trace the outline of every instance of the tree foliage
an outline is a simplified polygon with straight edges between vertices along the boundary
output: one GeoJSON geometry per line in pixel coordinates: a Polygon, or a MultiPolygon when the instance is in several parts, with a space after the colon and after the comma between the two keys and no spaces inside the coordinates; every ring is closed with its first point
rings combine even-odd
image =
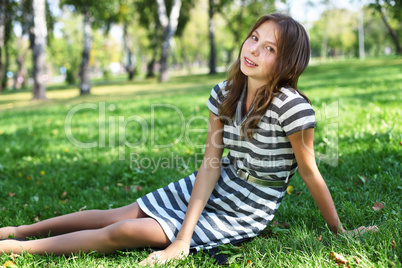
{"type": "Polygon", "coordinates": [[[368,5],[379,13],[384,24],[388,32],[394,43],[397,54],[402,55],[402,44],[401,40],[402,24],[402,0],[375,0],[374,2],[368,5]],[[386,16],[388,15],[395,21],[389,21],[391,20],[386,16]]]}

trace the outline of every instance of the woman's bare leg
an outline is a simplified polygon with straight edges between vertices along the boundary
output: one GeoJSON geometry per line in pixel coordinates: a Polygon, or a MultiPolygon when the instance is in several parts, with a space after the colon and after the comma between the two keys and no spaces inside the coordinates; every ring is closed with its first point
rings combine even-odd
{"type": "Polygon", "coordinates": [[[121,249],[127,249],[143,247],[152,247],[165,248],[171,243],[165,234],[163,230],[157,221],[148,217],[137,219],[123,220],[99,229],[79,231],[53,237],[34,240],[24,241],[6,240],[0,241],[0,252],[11,253],[11,252],[18,253],[25,252],[42,254],[51,253],[58,255],[75,253],[80,251],[87,252],[94,250],[98,252],[109,253],[121,249]]]}
{"type": "Polygon", "coordinates": [[[9,238],[7,237],[13,233],[14,237],[21,238],[36,236],[47,237],[49,234],[53,236],[77,231],[91,229],[99,229],[122,220],[142,218],[147,216],[139,207],[136,202],[129,205],[119,208],[108,210],[91,210],[73,213],[52,218],[36,223],[29,225],[23,225],[16,227],[6,227],[0,228],[0,238],[9,238]]]}

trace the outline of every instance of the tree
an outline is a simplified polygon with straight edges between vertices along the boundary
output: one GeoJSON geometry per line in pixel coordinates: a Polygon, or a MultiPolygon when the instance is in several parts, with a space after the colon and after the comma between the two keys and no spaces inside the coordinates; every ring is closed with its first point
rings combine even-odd
{"type": "Polygon", "coordinates": [[[216,7],[214,0],[209,0],[209,28],[208,26],[209,31],[210,51],[209,67],[210,69],[209,74],[215,74],[216,72],[216,60],[215,41],[215,30],[214,15],[216,7]]]}
{"type": "Polygon", "coordinates": [[[383,54],[387,48],[394,46],[394,44],[378,12],[367,6],[363,9],[364,13],[364,26],[363,24],[365,34],[364,39],[365,52],[369,55],[375,56],[379,56],[383,54]]]}
{"type": "MultiPolygon", "coordinates": [[[[51,32],[53,28],[54,20],[49,8],[48,3],[44,0],[22,0],[20,3],[20,7],[18,15],[16,15],[15,20],[19,22],[22,26],[22,35],[28,34],[30,42],[29,46],[32,51],[33,67],[33,71],[32,76],[34,81],[33,92],[33,99],[47,99],[45,86],[46,74],[45,75],[46,68],[45,55],[46,47],[52,36],[51,32]]],[[[23,68],[21,65],[19,68],[23,68]]],[[[23,61],[20,62],[22,65],[23,61]]]]}
{"type": "Polygon", "coordinates": [[[135,8],[134,1],[130,0],[120,0],[120,6],[118,14],[116,14],[115,22],[123,24],[123,40],[125,56],[126,56],[125,69],[128,74],[128,80],[132,81],[135,73],[135,58],[133,54],[132,47],[132,42],[131,37],[129,33],[129,27],[133,19],[134,9],[135,8]]]}
{"type": "Polygon", "coordinates": [[[169,54],[170,46],[170,41],[172,37],[176,32],[180,13],[180,9],[182,4],[182,0],[174,0],[169,16],[167,15],[167,11],[166,7],[165,0],[157,0],[157,9],[159,17],[160,25],[162,26],[163,34],[161,50],[161,59],[160,64],[161,64],[159,82],[165,82],[169,80],[168,73],[168,66],[167,62],[169,54]]]}
{"type": "Polygon", "coordinates": [[[12,35],[13,23],[15,19],[17,3],[11,0],[0,0],[0,95],[2,90],[6,85],[7,79],[6,74],[8,70],[9,64],[9,43],[12,39],[12,35]],[[5,58],[3,63],[3,53],[5,58]]]}
{"type": "Polygon", "coordinates": [[[327,56],[334,57],[348,55],[353,56],[356,54],[358,41],[357,36],[357,26],[356,13],[343,9],[330,8],[323,12],[319,20],[313,23],[313,25],[310,30],[310,36],[312,55],[321,57],[321,59],[325,60],[327,56]]]}
{"type": "Polygon", "coordinates": [[[34,87],[33,88],[33,99],[39,99],[43,100],[48,98],[46,96],[45,79],[45,59],[46,55],[45,53],[47,37],[46,15],[46,7],[45,0],[33,0],[32,5],[34,25],[33,30],[31,33],[32,42],[33,62],[34,63],[33,72],[34,87]]]}
{"type": "Polygon", "coordinates": [[[48,50],[49,54],[48,61],[55,67],[55,71],[58,72],[64,68],[67,83],[71,85],[76,85],[76,79],[78,76],[80,65],[82,58],[81,54],[82,52],[82,40],[83,36],[82,31],[82,16],[73,12],[70,7],[64,6],[59,19],[60,24],[64,26],[61,30],[61,36],[56,36],[53,40],[51,45],[48,50]]]}
{"type": "Polygon", "coordinates": [[[160,64],[161,66],[159,80],[162,82],[168,79],[168,60],[170,53],[170,41],[173,35],[181,36],[187,23],[190,18],[190,12],[194,6],[195,0],[180,0],[180,8],[178,8],[178,0],[135,0],[135,5],[137,10],[141,10],[138,17],[140,25],[146,29],[148,29],[148,36],[150,47],[152,51],[152,56],[147,69],[147,77],[154,77],[154,66],[156,62],[156,58],[160,55],[160,64]],[[173,20],[173,17],[176,17],[177,22],[175,30],[171,28],[173,20]],[[161,22],[162,20],[164,22],[166,27],[164,28],[161,22]],[[158,47],[162,48],[159,50],[156,48],[158,47]],[[164,14],[161,18],[161,13],[164,14]]]}
{"type": "Polygon", "coordinates": [[[402,55],[402,47],[399,38],[397,30],[392,27],[387,17],[386,10],[390,13],[393,18],[397,21],[400,28],[402,21],[402,0],[385,0],[381,1],[377,0],[375,2],[370,4],[370,6],[377,11],[380,15],[383,22],[386,27],[388,32],[392,39],[394,43],[397,55],[402,55]]]}
{"type": "Polygon", "coordinates": [[[119,5],[118,1],[110,1],[88,0],[63,0],[60,2],[61,6],[65,5],[69,5],[73,6],[76,12],[83,15],[83,42],[82,59],[80,69],[80,94],[82,95],[89,94],[91,85],[90,82],[90,67],[89,62],[91,46],[92,34],[92,27],[100,27],[105,25],[105,21],[113,15],[118,13],[119,5]]]}

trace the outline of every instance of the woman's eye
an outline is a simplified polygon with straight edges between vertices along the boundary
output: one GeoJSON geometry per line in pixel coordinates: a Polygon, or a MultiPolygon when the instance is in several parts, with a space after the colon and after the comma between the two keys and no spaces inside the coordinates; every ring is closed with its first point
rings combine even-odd
{"type": "Polygon", "coordinates": [[[274,49],[272,47],[268,46],[267,49],[268,51],[273,52],[274,52],[274,49]]]}
{"type": "Polygon", "coordinates": [[[252,40],[257,41],[258,41],[258,38],[254,35],[251,36],[252,40]]]}

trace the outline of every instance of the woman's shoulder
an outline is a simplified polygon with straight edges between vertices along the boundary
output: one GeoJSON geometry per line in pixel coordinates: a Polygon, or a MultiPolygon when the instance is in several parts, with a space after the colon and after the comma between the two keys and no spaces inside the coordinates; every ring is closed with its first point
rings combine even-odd
{"type": "Polygon", "coordinates": [[[220,103],[227,94],[228,93],[226,89],[227,84],[227,80],[225,80],[217,84],[212,88],[211,95],[212,98],[218,100],[220,103]]]}
{"type": "Polygon", "coordinates": [[[292,105],[305,104],[311,107],[310,103],[296,90],[292,88],[288,88],[282,87],[284,88],[281,88],[279,93],[273,98],[272,103],[279,108],[281,108],[287,105],[292,105]]]}
{"type": "Polygon", "coordinates": [[[292,88],[284,87],[283,86],[280,90],[280,92],[276,95],[274,99],[278,102],[286,103],[293,100],[298,99],[304,102],[308,103],[308,101],[296,90],[292,88]]]}
{"type": "Polygon", "coordinates": [[[226,90],[227,80],[225,80],[217,84],[213,87],[213,91],[217,94],[219,93],[226,94],[226,90]]]}
{"type": "Polygon", "coordinates": [[[296,90],[292,88],[287,88],[283,87],[277,95],[273,99],[269,110],[270,110],[276,113],[278,117],[279,117],[286,113],[290,110],[309,110],[314,113],[313,109],[310,103],[296,90]]]}

